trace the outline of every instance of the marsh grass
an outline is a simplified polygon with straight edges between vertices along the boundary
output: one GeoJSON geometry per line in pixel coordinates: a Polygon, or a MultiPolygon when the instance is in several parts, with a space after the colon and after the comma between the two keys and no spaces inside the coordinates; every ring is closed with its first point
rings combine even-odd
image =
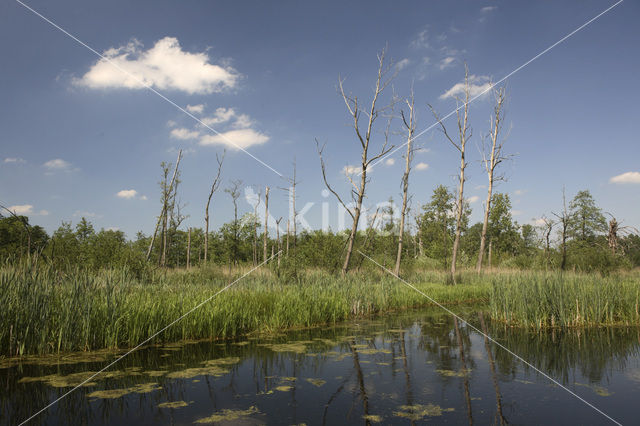
{"type": "MultiPolygon", "coordinates": [[[[18,265],[6,265],[0,268],[0,354],[7,356],[54,353],[135,346],[203,301],[250,268],[239,268],[229,275],[222,268],[194,268],[190,270],[158,271],[144,281],[138,280],[126,270],[106,270],[96,273],[78,269],[62,272],[49,265],[24,262],[18,265]]],[[[374,272],[341,277],[316,270],[304,271],[293,284],[286,283],[266,268],[254,272],[162,333],[153,343],[172,342],[193,339],[219,339],[232,338],[249,333],[266,333],[284,329],[336,323],[352,317],[373,315],[377,313],[429,305],[429,301],[389,276],[374,272]]],[[[490,290],[489,285],[448,287],[440,284],[418,284],[422,291],[445,303],[455,303],[459,301],[486,301],[490,290]]]]}
{"type": "MultiPolygon", "coordinates": [[[[251,268],[238,268],[229,274],[226,268],[213,267],[184,270],[155,271],[142,281],[125,269],[91,272],[77,268],[62,273],[48,264],[26,261],[19,264],[0,266],[0,356],[17,356],[133,347],[211,296],[251,268]]],[[[249,334],[274,333],[279,330],[337,323],[355,317],[365,317],[387,312],[431,305],[428,299],[381,271],[367,268],[343,277],[318,270],[302,270],[293,282],[287,282],[267,267],[256,271],[158,336],[152,344],[202,339],[227,339],[249,334]]],[[[502,270],[481,276],[465,270],[457,277],[455,286],[446,285],[447,273],[431,271],[414,271],[405,278],[423,292],[442,304],[461,304],[488,309],[492,319],[515,325],[538,328],[583,325],[640,324],[638,309],[638,273],[603,278],[595,275],[555,274],[502,270]]]]}

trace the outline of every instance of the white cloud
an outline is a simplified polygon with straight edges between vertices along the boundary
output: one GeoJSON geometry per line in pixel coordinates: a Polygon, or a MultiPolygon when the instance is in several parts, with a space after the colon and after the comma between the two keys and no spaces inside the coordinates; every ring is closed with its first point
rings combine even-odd
{"type": "Polygon", "coordinates": [[[447,56],[449,57],[446,57],[440,61],[438,66],[440,70],[443,70],[454,65],[456,58],[452,56],[447,56]]]}
{"type": "Polygon", "coordinates": [[[473,196],[472,196],[468,198],[467,197],[467,202],[472,203],[474,203],[478,201],[479,200],[479,196],[475,195],[473,196]]]}
{"type": "Polygon", "coordinates": [[[172,120],[168,120],[167,122],[167,126],[170,127],[175,127],[177,125],[176,121],[172,120]]]}
{"type": "Polygon", "coordinates": [[[182,140],[197,139],[200,135],[201,134],[197,131],[192,131],[185,128],[175,128],[171,130],[170,135],[173,138],[182,140]]]}
{"type": "Polygon", "coordinates": [[[483,13],[487,13],[492,11],[498,8],[496,7],[498,6],[489,6],[481,8],[481,12],[483,13]]]}
{"type": "Polygon", "coordinates": [[[18,164],[22,164],[26,162],[24,159],[17,157],[8,157],[4,159],[4,163],[11,163],[18,164]]]}
{"type": "Polygon", "coordinates": [[[428,30],[426,27],[425,29],[419,32],[414,40],[411,41],[410,46],[414,48],[428,48],[429,46],[429,41],[428,30]]]}
{"type": "Polygon", "coordinates": [[[385,160],[385,164],[388,166],[391,166],[395,164],[395,159],[393,158],[389,158],[385,160]]]}
{"type": "Polygon", "coordinates": [[[545,220],[542,218],[536,218],[532,219],[532,224],[536,226],[542,226],[546,224],[545,220]]]}
{"type": "Polygon", "coordinates": [[[425,170],[429,168],[429,166],[428,164],[423,162],[420,162],[416,164],[415,169],[418,170],[425,170]]]}
{"type": "Polygon", "coordinates": [[[408,58],[405,58],[396,63],[396,68],[397,70],[401,70],[407,67],[411,62],[408,58]]]}
{"type": "Polygon", "coordinates": [[[62,159],[53,159],[44,163],[44,167],[52,171],[59,170],[68,170],[71,165],[70,163],[62,159]]]}
{"type": "Polygon", "coordinates": [[[12,212],[16,215],[28,215],[33,214],[33,205],[27,204],[23,205],[16,205],[10,206],[9,205],[8,210],[12,212]]]}
{"type": "Polygon", "coordinates": [[[126,45],[104,51],[102,58],[92,65],[88,72],[80,78],[75,80],[75,84],[93,89],[123,88],[130,89],[141,89],[147,86],[151,86],[157,89],[165,89],[178,90],[191,94],[208,94],[218,92],[235,87],[239,78],[238,74],[233,68],[209,63],[210,59],[206,52],[194,53],[183,51],[177,38],[171,37],[164,37],[156,42],[153,47],[145,51],[141,43],[134,39],[126,45]]]}
{"type": "Polygon", "coordinates": [[[640,184],[640,172],[627,172],[610,178],[609,182],[617,184],[640,184]]]}
{"type": "Polygon", "coordinates": [[[196,105],[188,105],[186,106],[186,110],[191,113],[198,114],[202,114],[204,110],[204,106],[203,104],[200,104],[196,105]]]}
{"type": "Polygon", "coordinates": [[[140,198],[142,200],[148,200],[148,197],[145,195],[141,195],[140,198]]]}
{"type": "Polygon", "coordinates": [[[206,117],[200,120],[206,125],[209,126],[228,122],[232,118],[235,116],[235,110],[232,108],[225,108],[219,107],[221,108],[217,108],[212,117],[206,117]]]}
{"type": "Polygon", "coordinates": [[[49,211],[43,209],[38,212],[38,215],[42,216],[46,216],[49,215],[49,211]]]}
{"type": "Polygon", "coordinates": [[[518,189],[514,191],[514,195],[519,196],[525,194],[527,191],[520,189],[518,189]]]}
{"type": "MultiPolygon", "coordinates": [[[[469,78],[470,97],[474,97],[483,94],[487,94],[493,85],[489,80],[489,76],[481,76],[471,75],[469,78]]],[[[442,99],[461,97],[464,93],[465,87],[465,81],[456,84],[438,98],[442,99]]]]}
{"type": "Polygon", "coordinates": [[[269,140],[268,136],[252,129],[237,129],[213,135],[209,134],[201,136],[199,144],[204,146],[209,145],[225,145],[233,149],[241,148],[245,149],[251,146],[263,144],[269,140]]]}
{"type": "Polygon", "coordinates": [[[518,216],[522,214],[523,212],[520,210],[511,210],[512,217],[513,216],[518,216]]]}
{"type": "MultiPolygon", "coordinates": [[[[343,174],[351,176],[356,174],[359,176],[362,170],[362,166],[358,165],[347,165],[343,167],[342,172],[343,174]]],[[[372,171],[372,167],[369,165],[367,168],[367,173],[369,173],[372,171]]]]}
{"type": "Polygon", "coordinates": [[[119,231],[121,229],[118,227],[110,227],[106,228],[106,231],[110,231],[115,232],[119,231]]]}
{"type": "Polygon", "coordinates": [[[133,189],[130,189],[126,190],[122,190],[117,193],[117,197],[126,199],[130,199],[134,198],[137,194],[137,191],[133,189]]]}
{"type": "Polygon", "coordinates": [[[253,122],[249,116],[245,114],[242,114],[238,115],[235,121],[232,126],[233,128],[240,129],[244,129],[252,127],[254,123],[253,122]]]}

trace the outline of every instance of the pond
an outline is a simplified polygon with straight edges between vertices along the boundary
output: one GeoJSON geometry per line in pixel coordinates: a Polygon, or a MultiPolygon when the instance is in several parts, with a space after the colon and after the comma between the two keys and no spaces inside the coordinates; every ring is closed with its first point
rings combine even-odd
{"type": "MultiPolygon", "coordinates": [[[[335,326],[292,331],[275,335],[253,336],[234,342],[190,342],[150,346],[134,352],[32,420],[29,424],[221,424],[329,424],[421,424],[429,422],[453,424],[607,424],[612,422],[598,412],[462,323],[436,309],[424,309],[359,320],[335,326]]],[[[460,314],[481,330],[484,326],[492,337],[622,424],[637,424],[640,389],[640,330],[636,328],[600,328],[536,333],[488,323],[480,314],[470,310],[460,314]]],[[[117,358],[118,354],[104,352],[0,361],[0,424],[18,424],[117,358]]]]}

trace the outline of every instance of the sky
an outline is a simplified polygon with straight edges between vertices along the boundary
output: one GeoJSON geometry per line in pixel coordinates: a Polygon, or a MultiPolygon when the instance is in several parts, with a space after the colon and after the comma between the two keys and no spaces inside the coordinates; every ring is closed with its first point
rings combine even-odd
{"type": "MultiPolygon", "coordinates": [[[[428,104],[444,116],[457,106],[452,96],[468,65],[475,94],[517,70],[499,85],[506,85],[505,151],[514,157],[500,167],[506,178],[495,190],[510,194],[513,218],[523,225],[561,210],[563,186],[569,200],[580,190],[589,189],[600,207],[627,225],[640,227],[640,145],[636,131],[640,32],[640,4],[626,0],[520,70],[516,69],[615,3],[611,1],[532,2],[528,1],[269,2],[253,1],[61,1],[27,0],[23,4],[10,0],[0,4],[0,203],[52,233],[64,220],[76,223],[84,216],[98,229],[120,229],[133,239],[138,231],[151,234],[160,208],[161,161],[175,163],[179,148],[183,150],[179,195],[185,216],[182,227],[204,227],[204,207],[217,166],[216,159],[226,148],[221,189],[213,197],[210,211],[213,229],[233,218],[233,203],[224,189],[234,180],[242,180],[241,213],[253,211],[251,195],[271,186],[270,209],[274,219],[289,214],[286,186],[297,164],[297,210],[302,210],[301,225],[343,227],[336,200],[325,193],[315,141],[324,144],[328,180],[348,200],[350,185],[343,172],[360,163],[360,149],[337,82],[364,104],[371,101],[377,70],[377,55],[384,47],[395,78],[379,102],[384,106],[393,96],[406,97],[414,89],[419,138],[410,182],[411,208],[415,213],[440,183],[455,188],[459,156],[437,128],[428,104]],[[74,39],[35,14],[34,10],[70,34],[74,39]]],[[[469,106],[473,133],[469,143],[465,195],[473,209],[472,222],[481,220],[488,178],[481,167],[479,145],[488,132],[493,97],[483,94],[469,106]]],[[[404,148],[400,148],[371,169],[365,204],[370,210],[389,199],[400,200],[404,148]]],[[[399,147],[404,143],[397,103],[388,142],[399,147]]],[[[374,128],[370,152],[378,153],[382,145],[387,120],[380,119],[374,128]]],[[[453,133],[456,124],[453,116],[444,122],[453,133]]]]}

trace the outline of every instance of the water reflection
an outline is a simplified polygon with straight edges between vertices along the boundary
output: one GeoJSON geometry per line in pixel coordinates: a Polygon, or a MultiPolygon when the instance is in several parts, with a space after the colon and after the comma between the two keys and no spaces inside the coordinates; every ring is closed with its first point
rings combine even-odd
{"type": "MultiPolygon", "coordinates": [[[[336,327],[294,331],[275,336],[255,336],[241,342],[197,342],[153,346],[130,355],[105,374],[100,375],[35,419],[32,424],[120,424],[134,420],[140,424],[244,423],[249,424],[419,424],[429,421],[476,424],[604,423],[606,419],[459,321],[435,311],[414,311],[371,320],[356,321],[336,327]]],[[[636,328],[614,328],[532,333],[491,323],[480,313],[469,311],[463,317],[622,423],[635,421],[635,402],[640,391],[640,331],[636,328]]],[[[98,370],[116,354],[101,353],[84,356],[37,358],[20,361],[0,360],[0,424],[17,424],[98,370]]]]}

